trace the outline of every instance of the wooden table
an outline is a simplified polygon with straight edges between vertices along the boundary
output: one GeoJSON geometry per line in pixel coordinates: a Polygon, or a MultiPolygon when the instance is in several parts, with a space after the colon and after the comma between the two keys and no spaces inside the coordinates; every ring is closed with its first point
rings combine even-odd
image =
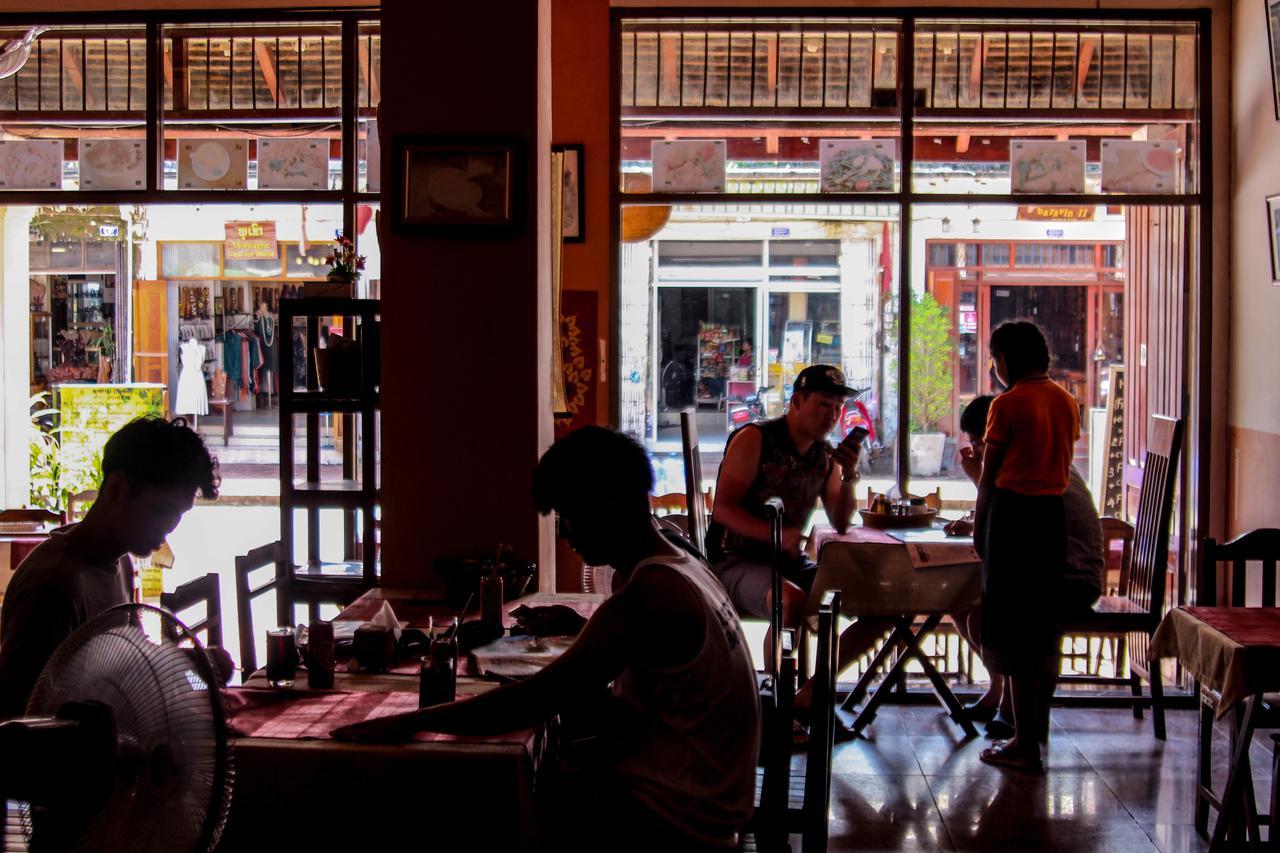
{"type": "MultiPolygon", "coordinates": [[[[370,744],[337,742],[326,738],[270,737],[278,722],[262,726],[258,720],[257,734],[233,736],[235,789],[221,849],[358,849],[396,843],[414,849],[532,850],[536,840],[534,801],[535,780],[551,762],[549,727],[490,737],[465,737],[424,734],[409,744],[370,744]]],[[[402,704],[416,706],[417,678],[405,676],[336,674],[335,689],[374,693],[411,693],[402,704]]],[[[491,690],[493,683],[459,678],[459,696],[491,690]]],[[[250,688],[265,683],[259,674],[249,680],[250,688]]],[[[297,694],[306,697],[305,685],[297,694]]]]}
{"type": "MultiPolygon", "coordinates": [[[[1151,661],[1174,656],[1202,684],[1220,693],[1216,716],[1231,714],[1230,765],[1222,799],[1215,798],[1207,780],[1197,788],[1197,803],[1201,797],[1221,810],[1211,841],[1211,850],[1225,849],[1230,831],[1234,837],[1246,829],[1257,843],[1259,820],[1255,803],[1249,752],[1264,694],[1280,690],[1280,608],[1179,607],[1166,614],[1153,637],[1148,651],[1151,661]]],[[[1201,750],[1207,747],[1207,739],[1201,738],[1201,750]]],[[[1201,754],[1202,766],[1209,757],[1201,754]]],[[[1242,836],[1230,840],[1241,843],[1242,836]]]]}
{"type": "Polygon", "coordinates": [[[919,645],[922,637],[936,629],[944,615],[976,605],[980,599],[981,576],[980,562],[972,551],[972,539],[963,537],[946,537],[946,548],[963,550],[964,558],[961,562],[916,568],[906,542],[884,531],[855,527],[840,535],[827,526],[816,527],[808,543],[819,564],[806,611],[815,616],[823,593],[829,589],[841,590],[841,611],[847,615],[886,619],[894,629],[841,707],[852,711],[866,696],[877,671],[897,648],[902,649],[883,681],[854,721],[854,732],[859,732],[871,722],[890,691],[905,679],[907,662],[915,660],[922,668],[937,697],[969,738],[978,735],[949,686],[919,645]],[[914,627],[922,617],[919,629],[914,627]]]}
{"type": "MultiPolygon", "coordinates": [[[[370,620],[387,602],[402,626],[424,630],[452,625],[458,613],[435,592],[411,589],[375,587],[367,591],[335,617],[335,634],[340,637],[351,636],[358,625],[370,620]]],[[[510,629],[517,623],[510,613],[521,606],[536,607],[556,605],[567,606],[589,619],[606,596],[599,594],[534,593],[505,603],[503,610],[504,629],[510,629]]],[[[527,675],[547,664],[569,645],[560,638],[548,638],[541,649],[528,649],[520,675],[527,675]]],[[[483,674],[475,655],[459,662],[460,670],[467,673],[483,674]]],[[[502,658],[509,662],[522,651],[513,644],[512,648],[503,651],[502,658]]],[[[417,670],[411,663],[392,667],[393,672],[413,673],[417,670]]],[[[468,615],[473,616],[479,612],[474,608],[468,615]]]]}

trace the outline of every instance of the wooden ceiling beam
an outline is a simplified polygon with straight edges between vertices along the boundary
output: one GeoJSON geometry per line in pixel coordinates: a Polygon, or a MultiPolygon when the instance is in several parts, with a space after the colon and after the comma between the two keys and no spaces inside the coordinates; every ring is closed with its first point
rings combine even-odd
{"type": "Polygon", "coordinates": [[[254,38],[254,50],[258,65],[263,74],[265,82],[271,95],[274,104],[279,105],[278,80],[274,57],[271,55],[268,43],[261,39],[254,38]]]}

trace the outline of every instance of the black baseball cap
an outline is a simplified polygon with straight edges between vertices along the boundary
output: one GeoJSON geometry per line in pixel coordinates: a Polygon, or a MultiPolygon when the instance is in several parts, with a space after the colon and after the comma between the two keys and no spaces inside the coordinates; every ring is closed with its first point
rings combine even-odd
{"type": "Polygon", "coordinates": [[[813,392],[834,394],[843,397],[848,397],[858,393],[855,389],[847,385],[844,374],[837,368],[831,365],[813,365],[801,371],[796,380],[793,387],[795,392],[813,392]]]}

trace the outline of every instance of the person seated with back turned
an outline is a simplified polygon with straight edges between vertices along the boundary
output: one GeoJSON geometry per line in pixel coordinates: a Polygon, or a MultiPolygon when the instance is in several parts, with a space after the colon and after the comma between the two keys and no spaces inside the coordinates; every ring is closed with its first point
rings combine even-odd
{"type": "MultiPolygon", "coordinates": [[[[1069,615],[1090,610],[1101,596],[1105,566],[1101,526],[1092,495],[1083,479],[1073,465],[1069,473],[1068,487],[1063,497],[1066,529],[1066,558],[1063,581],[1058,598],[1059,608],[1069,615]]],[[[990,676],[990,686],[980,699],[964,708],[972,720],[987,723],[988,736],[1006,738],[1013,735],[1011,696],[1004,676],[993,672],[990,676]]],[[[971,444],[959,452],[961,469],[976,486],[980,479],[987,419],[993,396],[985,395],[973,399],[961,414],[960,427],[971,444]]],[[[958,630],[973,649],[981,651],[981,606],[952,614],[958,630]]],[[[973,522],[959,519],[948,524],[945,529],[949,535],[966,536],[973,534],[973,522]]],[[[1042,743],[1048,736],[1047,700],[1042,709],[1043,721],[1039,733],[1042,743]]],[[[1050,700],[1057,681],[1054,677],[1045,685],[1050,700]]]]}
{"type": "MultiPolygon", "coordinates": [[[[715,570],[741,617],[769,618],[772,606],[772,555],[765,503],[773,497],[782,498],[784,514],[781,542],[784,550],[782,621],[784,629],[799,628],[817,567],[801,550],[805,527],[820,497],[832,526],[841,534],[849,528],[855,506],[854,485],[857,480],[858,449],[842,442],[835,450],[825,440],[836,424],[844,401],[855,393],[840,370],[831,365],[812,365],[799,373],[786,414],[762,423],[745,425],[730,435],[717,477],[715,509],[707,535],[707,552],[715,570]]],[[[889,623],[875,619],[858,619],[841,635],[839,670],[843,670],[890,628],[889,623]]],[[[809,703],[811,687],[808,683],[797,696],[797,709],[803,712],[809,703]]],[[[770,641],[766,638],[764,658],[768,660],[770,641]]]]}
{"type": "Polygon", "coordinates": [[[109,438],[104,448],[98,496],[81,522],[59,527],[22,562],[7,587],[0,616],[0,719],[22,715],[39,675],[59,644],[80,626],[115,605],[132,601],[132,567],[127,554],[148,555],[160,546],[193,504],[197,491],[209,500],[216,497],[219,483],[218,466],[201,439],[181,417],[169,422],[159,417],[146,417],[131,421],[109,438]]]}
{"type": "Polygon", "coordinates": [[[540,512],[556,511],[560,533],[588,565],[611,565],[616,572],[614,588],[563,655],[535,675],[469,699],[360,723],[334,731],[335,739],[402,740],[424,730],[474,735],[506,732],[534,726],[556,714],[591,711],[611,684],[610,712],[595,715],[620,721],[601,734],[608,758],[580,796],[563,797],[568,813],[555,829],[580,836],[554,849],[599,849],[604,836],[610,849],[681,850],[731,848],[752,815],[759,718],[756,680],[740,625],[720,584],[700,558],[664,537],[647,503],[654,476],[645,450],[629,437],[601,427],[583,427],[555,443],[543,456],[534,475],[534,500],[540,512]]]}

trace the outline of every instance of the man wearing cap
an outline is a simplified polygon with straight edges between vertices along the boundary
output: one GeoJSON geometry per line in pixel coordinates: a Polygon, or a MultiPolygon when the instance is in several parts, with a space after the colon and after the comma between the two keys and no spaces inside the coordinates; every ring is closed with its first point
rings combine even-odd
{"type": "MultiPolygon", "coordinates": [[[[787,411],[782,417],[740,428],[730,436],[718,474],[714,515],[707,536],[708,556],[741,617],[768,618],[772,605],[770,532],[763,506],[771,498],[780,497],[784,507],[782,542],[785,555],[782,610],[783,626],[790,628],[799,626],[816,567],[801,551],[803,531],[819,497],[833,526],[842,533],[849,526],[855,506],[854,488],[859,451],[845,443],[834,449],[825,440],[836,424],[845,399],[854,394],[840,370],[830,365],[813,365],[799,373],[787,411]]],[[[866,644],[850,637],[851,651],[866,644]]],[[[842,659],[846,641],[842,636],[842,659]]]]}

